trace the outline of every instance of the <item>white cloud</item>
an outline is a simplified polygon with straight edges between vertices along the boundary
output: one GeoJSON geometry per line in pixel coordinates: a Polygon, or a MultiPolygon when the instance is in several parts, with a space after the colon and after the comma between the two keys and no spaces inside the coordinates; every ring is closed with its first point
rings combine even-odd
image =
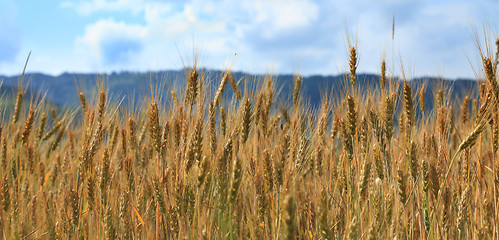
{"type": "Polygon", "coordinates": [[[284,0],[268,1],[262,0],[264,1],[254,1],[251,10],[250,23],[252,26],[261,28],[266,36],[270,38],[283,32],[289,31],[297,28],[310,27],[311,23],[318,19],[318,6],[314,3],[310,1],[288,1],[284,0]]]}
{"type": "Polygon", "coordinates": [[[135,13],[142,11],[143,5],[146,1],[142,0],[116,0],[112,1],[104,0],[79,0],[77,1],[64,1],[60,3],[61,7],[66,8],[72,8],[76,10],[79,14],[86,15],[101,11],[131,11],[135,13]]]}
{"type": "Polygon", "coordinates": [[[136,70],[149,70],[181,67],[178,51],[183,55],[188,53],[193,41],[201,50],[206,68],[222,68],[227,61],[237,61],[236,69],[263,72],[272,67],[275,72],[292,72],[298,63],[304,74],[334,74],[346,71],[348,55],[345,32],[346,25],[352,35],[357,36],[360,55],[359,72],[377,72],[382,56],[398,65],[399,56],[414,68],[414,75],[419,76],[445,69],[448,77],[472,76],[466,55],[476,54],[469,30],[475,20],[482,21],[481,16],[497,8],[499,4],[484,0],[475,2],[455,1],[384,0],[374,4],[368,0],[351,1],[347,0],[324,1],[316,0],[254,0],[233,1],[229,0],[189,1],[113,0],[89,0],[91,1],[65,2],[61,6],[73,8],[81,14],[91,14],[104,11],[111,13],[125,11],[144,18],[140,24],[106,18],[90,24],[76,41],[79,54],[88,58],[88,62],[98,62],[99,67],[111,70],[118,68],[136,70]],[[395,15],[395,42],[392,46],[392,19],[395,15]]]}
{"type": "Polygon", "coordinates": [[[171,5],[167,4],[148,4],[144,6],[144,10],[145,20],[150,23],[153,22],[158,22],[166,18],[169,14],[173,14],[173,10],[171,5]]]}
{"type": "Polygon", "coordinates": [[[148,33],[147,29],[143,26],[136,24],[127,24],[121,21],[117,22],[110,18],[110,19],[99,20],[99,21],[86,27],[84,35],[76,39],[76,47],[84,52],[89,49],[92,57],[101,63],[111,65],[129,62],[133,56],[140,53],[141,50],[148,33]]]}

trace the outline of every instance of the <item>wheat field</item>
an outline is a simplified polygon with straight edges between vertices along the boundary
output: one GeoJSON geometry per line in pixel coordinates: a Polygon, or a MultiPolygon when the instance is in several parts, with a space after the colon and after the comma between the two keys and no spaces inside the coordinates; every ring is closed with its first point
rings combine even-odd
{"type": "Polygon", "coordinates": [[[355,85],[358,53],[355,46],[350,46],[349,71],[344,94],[338,102],[325,97],[317,111],[303,102],[300,95],[301,76],[295,75],[294,92],[288,104],[278,104],[273,76],[268,75],[251,91],[241,87],[228,69],[220,76],[209,76],[195,64],[186,70],[186,87],[173,89],[167,94],[155,91],[152,85],[140,108],[121,106],[118,101],[110,100],[103,83],[94,94],[79,91],[80,107],[57,112],[45,107],[43,98],[25,99],[26,89],[21,83],[15,99],[15,109],[1,109],[3,118],[0,128],[0,239],[499,239],[498,219],[499,163],[495,157],[499,144],[499,130],[497,58],[489,51],[479,51],[482,60],[479,96],[471,94],[458,103],[449,102],[449,89],[436,89],[433,99],[424,99],[426,88],[416,88],[405,76],[395,77],[388,73],[385,61],[381,62],[379,88],[361,89],[355,85]],[[208,82],[220,83],[214,94],[205,90],[208,82]],[[234,92],[233,100],[222,97],[228,90],[234,92]],[[426,101],[434,101],[432,110],[425,110],[426,101]]]}

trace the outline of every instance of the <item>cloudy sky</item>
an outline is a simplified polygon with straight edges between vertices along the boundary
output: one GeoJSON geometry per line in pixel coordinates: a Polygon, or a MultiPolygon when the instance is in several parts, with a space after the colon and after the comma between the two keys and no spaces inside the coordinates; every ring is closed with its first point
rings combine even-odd
{"type": "Polygon", "coordinates": [[[78,0],[72,1],[0,0],[0,74],[13,75],[21,71],[28,52],[33,51],[27,71],[54,74],[66,72],[106,72],[126,70],[143,71],[183,68],[182,58],[189,65],[194,51],[198,54],[202,66],[217,69],[230,68],[255,73],[266,73],[338,74],[347,71],[347,28],[352,41],[356,40],[360,54],[359,72],[378,72],[381,58],[385,57],[396,74],[402,61],[407,74],[413,76],[437,75],[452,78],[474,76],[471,63],[476,65],[478,53],[475,46],[473,28],[477,29],[482,38],[484,25],[491,38],[497,37],[499,4],[496,0],[384,0],[380,1],[360,0],[215,0],[165,1],[143,0],[78,0]],[[392,20],[395,15],[395,34],[392,42],[392,20]]]}

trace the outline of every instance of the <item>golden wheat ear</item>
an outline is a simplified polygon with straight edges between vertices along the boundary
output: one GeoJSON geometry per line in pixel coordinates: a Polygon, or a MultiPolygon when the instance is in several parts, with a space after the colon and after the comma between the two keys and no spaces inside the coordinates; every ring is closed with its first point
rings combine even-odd
{"type": "Polygon", "coordinates": [[[356,81],[356,71],[358,66],[357,57],[357,51],[355,47],[351,45],[350,50],[350,55],[349,66],[350,72],[349,79],[351,84],[352,90],[352,94],[354,94],[354,90],[356,81]]]}
{"type": "Polygon", "coordinates": [[[384,92],[386,85],[386,64],[385,60],[382,60],[381,67],[381,74],[379,80],[380,84],[380,88],[382,92],[384,92]]]}
{"type": "Polygon", "coordinates": [[[214,105],[215,107],[219,105],[221,98],[225,88],[225,86],[230,76],[230,72],[227,71],[224,75],[222,79],[219,87],[215,95],[214,100],[214,105]]]}
{"type": "Polygon", "coordinates": [[[293,97],[293,103],[296,107],[299,103],[299,96],[301,88],[302,78],[299,76],[295,76],[293,97]]]}

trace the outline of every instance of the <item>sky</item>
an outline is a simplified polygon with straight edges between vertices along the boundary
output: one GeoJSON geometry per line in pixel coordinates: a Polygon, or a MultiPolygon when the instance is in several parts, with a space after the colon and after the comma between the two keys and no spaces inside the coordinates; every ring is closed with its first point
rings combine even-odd
{"type": "Polygon", "coordinates": [[[348,43],[356,44],[359,54],[358,71],[364,73],[379,73],[381,59],[386,59],[390,73],[398,75],[402,66],[409,77],[438,76],[449,78],[474,77],[479,65],[479,53],[476,46],[476,36],[493,44],[493,39],[497,38],[499,1],[491,0],[383,0],[379,1],[361,0],[190,0],[157,1],[153,0],[52,0],[48,1],[28,0],[0,0],[0,75],[13,75],[21,73],[29,51],[31,55],[27,68],[27,72],[39,72],[56,75],[66,72],[74,73],[136,71],[176,70],[192,64],[196,54],[200,66],[204,68],[262,73],[316,75],[333,75],[346,72],[348,68],[348,43]],[[392,26],[394,18],[394,34],[392,40],[392,26]]]}

